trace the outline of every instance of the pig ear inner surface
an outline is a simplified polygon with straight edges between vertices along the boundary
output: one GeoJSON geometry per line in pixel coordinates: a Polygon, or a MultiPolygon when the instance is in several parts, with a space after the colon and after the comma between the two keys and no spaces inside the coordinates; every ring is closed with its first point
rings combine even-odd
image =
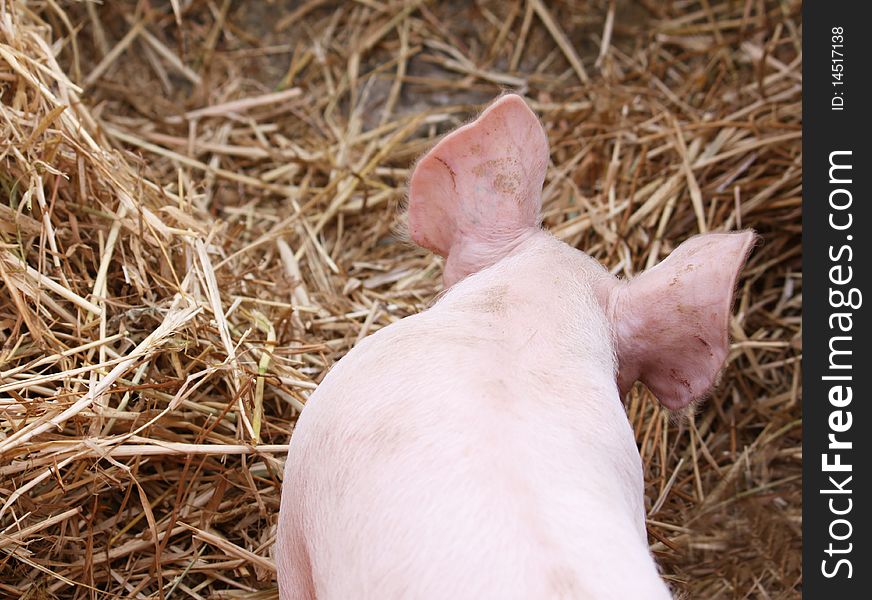
{"type": "Polygon", "coordinates": [[[501,245],[509,244],[524,231],[538,224],[542,189],[549,156],[547,138],[536,116],[519,96],[510,94],[502,97],[487,108],[475,121],[458,129],[443,139],[418,162],[410,179],[408,217],[411,238],[418,244],[448,258],[448,262],[463,276],[489,265],[480,263],[487,258],[499,257],[501,245]]]}
{"type": "Polygon", "coordinates": [[[626,393],[636,380],[641,380],[667,409],[678,410],[705,396],[715,384],[729,351],[728,325],[734,290],[739,273],[756,238],[752,231],[729,234],[704,234],[693,237],[682,244],[661,263],[630,281],[616,286],[610,298],[610,311],[614,329],[619,367],[618,383],[622,393],[626,393]]]}

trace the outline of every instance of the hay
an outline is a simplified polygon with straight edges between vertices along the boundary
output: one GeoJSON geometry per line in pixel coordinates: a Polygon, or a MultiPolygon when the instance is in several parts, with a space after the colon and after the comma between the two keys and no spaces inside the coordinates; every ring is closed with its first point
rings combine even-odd
{"type": "Polygon", "coordinates": [[[34,598],[134,597],[139,598],[275,597],[273,548],[283,454],[297,413],[329,367],[363,336],[424,308],[440,289],[441,260],[395,239],[409,164],[440,134],[459,124],[504,88],[525,92],[548,128],[553,160],[544,191],[545,223],[558,237],[591,253],[620,275],[636,274],[696,232],[752,227],[764,236],[740,282],[730,359],[721,385],[692,421],[673,422],[639,386],[626,403],[645,464],[651,545],[673,587],[695,598],[799,597],[801,508],[800,309],[801,85],[800,6],[799,2],[520,2],[273,2],[67,3],[0,0],[0,539],[0,596],[34,598]]]}

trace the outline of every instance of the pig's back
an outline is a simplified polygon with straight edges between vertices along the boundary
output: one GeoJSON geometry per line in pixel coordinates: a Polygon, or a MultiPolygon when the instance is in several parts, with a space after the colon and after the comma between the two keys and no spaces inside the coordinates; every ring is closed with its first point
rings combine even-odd
{"type": "MultiPolygon", "coordinates": [[[[281,511],[295,522],[284,531],[299,539],[279,544],[304,543],[318,598],[668,598],[646,548],[641,501],[641,464],[624,413],[608,375],[580,366],[571,374],[535,343],[518,346],[528,335],[513,316],[507,328],[505,314],[484,315],[471,328],[467,319],[455,319],[449,302],[402,321],[367,338],[331,371],[309,402],[295,430],[288,461],[281,511]]],[[[499,301],[486,293],[483,302],[499,301]]]]}

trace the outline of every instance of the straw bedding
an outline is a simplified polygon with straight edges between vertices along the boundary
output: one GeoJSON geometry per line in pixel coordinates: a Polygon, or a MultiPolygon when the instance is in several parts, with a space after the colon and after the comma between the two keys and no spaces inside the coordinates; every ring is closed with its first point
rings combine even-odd
{"type": "Polygon", "coordinates": [[[801,457],[800,367],[801,28],[799,1],[552,2],[241,1],[83,2],[0,0],[0,596],[15,598],[184,598],[275,597],[274,539],[284,452],[298,411],[331,365],[365,335],[423,309],[440,289],[441,259],[400,240],[396,234],[409,166],[439,136],[467,119],[503,89],[524,93],[547,127],[553,158],[544,190],[545,227],[626,277],[656,263],[682,240],[698,232],[754,227],[764,238],[742,275],[731,330],[734,345],[721,384],[692,419],[674,419],[639,385],[626,402],[646,470],[650,543],[671,585],[691,598],[796,598],[800,593],[801,457]]]}

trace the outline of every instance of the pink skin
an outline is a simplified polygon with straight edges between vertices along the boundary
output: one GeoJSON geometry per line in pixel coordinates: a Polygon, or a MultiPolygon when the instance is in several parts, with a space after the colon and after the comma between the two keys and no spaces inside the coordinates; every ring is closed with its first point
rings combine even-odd
{"type": "Polygon", "coordinates": [[[714,383],[728,351],[727,323],[734,284],[755,237],[751,232],[700,235],[687,241],[656,267],[628,282],[618,281],[595,260],[538,229],[541,188],[548,159],[547,140],[536,117],[517,95],[498,98],[477,120],[446,137],[419,162],[410,183],[409,223],[413,241],[446,256],[446,292],[430,309],[385,328],[363,340],[332,369],[307,404],[293,435],[284,478],[276,554],[281,599],[402,599],[528,598],[665,599],[671,597],[647,549],[642,464],[619,397],[637,378],[647,384],[666,407],[676,410],[705,395],[714,383]]]}

